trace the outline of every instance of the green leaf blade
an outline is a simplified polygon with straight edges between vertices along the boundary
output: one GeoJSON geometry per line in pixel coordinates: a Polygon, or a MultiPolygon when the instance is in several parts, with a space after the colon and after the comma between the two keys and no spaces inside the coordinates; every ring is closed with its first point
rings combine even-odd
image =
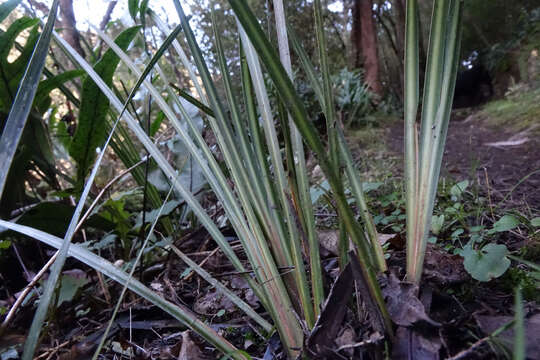
{"type": "Polygon", "coordinates": [[[1,198],[7,179],[9,170],[29,115],[45,63],[45,61],[51,38],[51,35],[56,18],[56,13],[58,6],[58,0],[55,0],[52,5],[48,20],[41,34],[31,58],[16,95],[12,106],[4,129],[0,138],[0,196],[1,198]]]}
{"type": "Polygon", "coordinates": [[[9,0],[0,5],[0,22],[2,22],[21,1],[22,0],[9,0]]]}
{"type": "Polygon", "coordinates": [[[493,224],[493,228],[488,232],[492,233],[499,232],[503,232],[511,230],[517,227],[520,223],[519,219],[511,215],[505,215],[493,224]]]}
{"type": "MultiPolygon", "coordinates": [[[[109,100],[101,91],[91,78],[86,78],[83,83],[78,125],[69,150],[70,155],[74,158],[78,167],[77,172],[78,181],[82,182],[86,176],[96,156],[95,149],[103,144],[107,135],[106,118],[109,107],[109,100]]],[[[95,70],[109,86],[112,84],[113,76],[120,59],[110,48],[95,66],[95,70]]],[[[136,26],[125,30],[117,37],[115,43],[125,50],[134,38],[138,32],[140,27],[136,26]]]]}

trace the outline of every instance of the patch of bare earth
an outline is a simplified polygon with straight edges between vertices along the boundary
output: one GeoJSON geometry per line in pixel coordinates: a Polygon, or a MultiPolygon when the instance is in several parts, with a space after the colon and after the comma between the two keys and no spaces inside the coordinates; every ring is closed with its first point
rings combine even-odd
{"type": "MultiPolygon", "coordinates": [[[[513,133],[498,129],[487,127],[480,118],[472,115],[464,119],[453,116],[449,126],[441,173],[442,176],[449,176],[457,180],[469,179],[476,180],[481,185],[484,195],[490,195],[492,202],[497,203],[505,198],[504,205],[509,207],[526,206],[534,213],[540,213],[540,139],[533,134],[524,133],[513,133]]],[[[388,148],[399,156],[403,155],[403,125],[399,123],[389,129],[387,139],[388,148]]]]}

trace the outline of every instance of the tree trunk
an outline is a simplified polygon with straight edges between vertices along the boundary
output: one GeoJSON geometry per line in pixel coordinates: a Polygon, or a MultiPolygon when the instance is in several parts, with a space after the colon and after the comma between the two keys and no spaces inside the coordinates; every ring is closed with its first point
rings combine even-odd
{"type": "Polygon", "coordinates": [[[61,16],[62,36],[84,59],[85,53],[82,48],[80,42],[80,36],[78,31],[76,28],[76,22],[73,9],[73,0],[60,0],[60,12],[61,16]]]}
{"type": "Polygon", "coordinates": [[[361,38],[361,29],[360,25],[361,21],[360,13],[360,9],[359,2],[362,0],[353,0],[352,9],[352,27],[351,31],[352,59],[352,63],[355,68],[361,67],[362,63],[361,55],[362,53],[361,38]]]}
{"type": "Polygon", "coordinates": [[[406,14],[404,0],[394,0],[393,4],[396,10],[396,43],[398,51],[400,58],[401,64],[403,64],[404,56],[405,31],[405,16],[406,14]]]}
{"type": "Polygon", "coordinates": [[[394,8],[396,9],[395,34],[396,44],[398,56],[399,57],[398,61],[400,68],[399,72],[398,70],[400,84],[398,96],[403,103],[404,96],[404,58],[405,36],[406,15],[405,4],[405,0],[395,0],[393,3],[394,8]]]}
{"type": "Polygon", "coordinates": [[[365,80],[371,91],[378,95],[382,95],[382,87],[379,78],[379,67],[377,49],[377,40],[375,24],[373,17],[373,0],[354,0],[353,11],[352,38],[355,51],[355,63],[358,67],[361,58],[365,74],[365,80]]]}

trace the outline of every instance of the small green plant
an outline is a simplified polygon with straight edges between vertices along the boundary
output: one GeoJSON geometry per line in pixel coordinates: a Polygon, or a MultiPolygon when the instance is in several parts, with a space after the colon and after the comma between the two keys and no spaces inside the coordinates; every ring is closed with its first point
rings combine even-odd
{"type": "Polygon", "coordinates": [[[474,249],[472,244],[468,243],[460,253],[464,258],[464,266],[466,271],[475,279],[481,281],[487,281],[499,277],[506,272],[510,265],[510,261],[507,256],[508,255],[508,251],[505,245],[489,243],[484,246],[474,249]]]}
{"type": "Polygon", "coordinates": [[[431,227],[431,220],[452,104],[459,57],[461,28],[461,1],[435,1],[431,29],[428,58],[422,104],[421,131],[417,131],[416,122],[419,101],[418,20],[417,1],[407,1],[406,29],[405,72],[405,172],[407,228],[407,278],[414,283],[420,283],[426,247],[431,227]]]}
{"type": "Polygon", "coordinates": [[[371,105],[372,96],[367,85],[363,80],[363,73],[359,70],[351,71],[345,68],[341,70],[338,74],[334,76],[332,80],[335,85],[335,102],[343,122],[346,127],[359,124],[365,124],[367,119],[366,115],[371,105]]]}
{"type": "MultiPolygon", "coordinates": [[[[326,49],[321,0],[314,0],[314,20],[319,56],[320,74],[292,35],[291,40],[325,116],[328,143],[323,142],[294,86],[285,13],[282,1],[274,0],[279,55],[245,0],[229,0],[237,22],[240,45],[241,90],[232,85],[230,75],[230,59],[226,59],[221,42],[222,34],[215,30],[215,51],[221,78],[213,78],[180,2],[174,0],[181,24],[171,32],[142,70],[125,51],[138,33],[139,27],[127,29],[114,40],[96,27],[97,35],[110,47],[105,54],[111,65],[98,62],[92,66],[52,30],[59,1],[55,0],[36,50],[40,58],[29,62],[29,69],[36,68],[35,76],[23,79],[23,89],[30,89],[37,84],[51,36],[67,56],[87,74],[83,87],[99,99],[99,107],[81,106],[80,112],[87,111],[99,118],[95,121],[106,130],[92,128],[92,116],[88,116],[74,137],[84,138],[84,146],[73,143],[69,151],[77,161],[77,181],[81,190],[76,208],[62,239],[34,228],[2,220],[1,226],[24,234],[59,249],[58,259],[54,264],[30,331],[23,358],[32,359],[56,283],[67,255],[71,255],[123,285],[123,293],[129,288],[187,325],[223,353],[235,359],[250,358],[202,320],[184,308],[171,303],[132,277],[150,239],[159,216],[152,217],[152,225],[128,274],[86,248],[71,242],[84,219],[81,215],[108,145],[120,153],[131,146],[121,147],[124,139],[134,135],[169,183],[168,191],[182,200],[216,243],[238,273],[242,274],[268,314],[271,324],[165,238],[164,245],[206,281],[227,296],[265,331],[277,330],[288,358],[295,358],[301,354],[306,332],[313,330],[326,296],[305,156],[308,148],[314,153],[327,182],[340,227],[340,265],[345,266],[351,239],[367,289],[362,295],[374,305],[388,339],[392,338],[393,328],[376,275],[386,269],[385,255],[366,201],[364,188],[338,120],[326,49]],[[168,161],[152,136],[151,126],[145,129],[136,118],[138,113],[128,106],[141,85],[164,116],[161,120],[173,129],[185,152],[194,161],[223,208],[228,221],[238,237],[247,261],[241,261],[194,191],[181,177],[185,163],[168,161]],[[197,98],[172,88],[159,60],[171,44],[194,83],[197,98]],[[122,61],[137,80],[126,100],[120,100],[110,70],[122,61]],[[202,116],[214,136],[223,161],[219,161],[199,130],[202,116]],[[272,110],[267,87],[269,79],[277,92],[277,109],[272,110]],[[193,60],[193,64],[175,39],[181,30],[193,60]],[[279,118],[282,140],[278,135],[275,118],[279,118]],[[351,197],[359,211],[358,217],[353,213],[351,197]],[[122,133],[121,119],[131,129],[122,133]],[[117,114],[109,119],[106,115],[112,111],[117,114]]],[[[419,283],[439,173],[457,64],[461,0],[435,0],[425,94],[421,138],[417,137],[414,123],[418,104],[418,27],[417,0],[407,2],[406,121],[407,193],[405,214],[397,194],[386,202],[397,204],[380,222],[407,221],[408,279],[419,283]]],[[[123,201],[113,201],[101,205],[105,216],[118,218],[116,232],[127,240],[123,248],[131,248],[129,235],[133,220],[125,213],[123,201]]],[[[130,14],[139,14],[143,29],[148,14],[157,23],[154,13],[147,11],[148,1],[130,1],[130,14]]],[[[9,116],[21,120],[18,104],[29,105],[24,99],[33,99],[33,92],[24,90],[15,100],[9,116]]],[[[347,90],[350,98],[339,105],[353,118],[357,112],[351,77],[347,90]]],[[[160,215],[170,203],[155,190],[160,215]]],[[[6,146],[12,155],[18,146],[3,139],[0,146],[6,146]]],[[[8,167],[15,161],[8,153],[0,166],[8,167]]],[[[134,166],[137,156],[124,156],[125,163],[134,166]]],[[[453,196],[460,197],[464,189],[458,187],[453,196]]],[[[362,88],[357,87],[358,94],[364,102],[362,88]]],[[[402,231],[402,227],[394,225],[393,231],[402,231]]],[[[6,181],[1,171],[0,181],[6,181]]]]}

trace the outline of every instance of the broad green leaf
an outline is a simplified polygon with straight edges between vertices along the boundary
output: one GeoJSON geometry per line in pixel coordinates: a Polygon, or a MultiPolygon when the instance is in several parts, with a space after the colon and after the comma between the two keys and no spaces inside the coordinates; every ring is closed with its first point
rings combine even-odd
{"type": "Polygon", "coordinates": [[[536,227],[540,227],[540,217],[536,217],[536,218],[531,219],[530,224],[531,222],[531,226],[536,227]]]}
{"type": "Polygon", "coordinates": [[[489,243],[480,250],[474,250],[470,244],[466,246],[461,253],[464,258],[464,265],[465,269],[474,279],[485,282],[503,275],[510,265],[510,261],[507,257],[508,251],[505,245],[489,243]]]}
{"type": "Polygon", "coordinates": [[[40,114],[44,113],[48,108],[50,104],[50,97],[49,95],[51,91],[59,87],[66,82],[73,79],[83,75],[85,71],[81,70],[72,70],[70,71],[66,71],[60,74],[53,77],[48,78],[40,82],[36,95],[34,102],[34,104],[37,108],[40,114]]]}
{"type": "MultiPolygon", "coordinates": [[[[146,213],[145,221],[149,223],[153,223],[158,215],[161,216],[167,216],[177,208],[182,203],[177,200],[170,200],[161,207],[157,209],[152,210],[146,213]]],[[[142,224],[142,213],[137,216],[137,219],[135,227],[140,227],[142,224]]],[[[170,184],[169,187],[170,189],[170,184]]]]}
{"type": "Polygon", "coordinates": [[[148,4],[149,0],[142,0],[139,7],[139,11],[141,23],[143,28],[147,27],[146,26],[146,18],[145,18],[148,7],[148,4]]]}
{"type": "Polygon", "coordinates": [[[315,185],[311,187],[310,191],[310,195],[312,203],[313,204],[314,204],[319,200],[322,195],[328,193],[330,190],[330,185],[329,185],[327,180],[324,180],[321,184],[315,185]]]}
{"type": "Polygon", "coordinates": [[[502,232],[511,230],[518,226],[520,222],[517,218],[511,215],[505,215],[493,224],[493,228],[488,233],[502,232]]]}
{"type": "MultiPolygon", "coordinates": [[[[34,25],[30,30],[30,32],[22,48],[18,42],[14,42],[14,48],[20,51],[20,55],[16,59],[16,60],[9,64],[7,67],[9,74],[12,78],[10,82],[11,86],[16,89],[19,85],[18,82],[14,83],[15,79],[20,79],[24,73],[29,60],[34,50],[37,41],[39,37],[39,25],[34,25]]],[[[50,73],[44,68],[44,72],[47,77],[50,77],[50,73]]]]}
{"type": "Polygon", "coordinates": [[[432,225],[431,223],[432,229],[431,228],[433,235],[438,235],[440,232],[444,223],[445,218],[444,215],[440,215],[438,216],[433,216],[432,219],[432,225]]]}
{"type": "Polygon", "coordinates": [[[134,21],[136,18],[138,10],[138,0],[128,0],[128,7],[130,15],[134,21]]]}
{"type": "Polygon", "coordinates": [[[8,64],[7,57],[10,51],[14,44],[15,40],[19,34],[23,31],[28,28],[36,25],[39,23],[39,19],[35,19],[27,17],[23,17],[14,21],[12,25],[4,32],[0,34],[0,58],[3,64],[8,64]]]}
{"type": "Polygon", "coordinates": [[[454,185],[450,190],[451,196],[452,194],[452,199],[456,200],[460,198],[465,191],[469,185],[469,181],[468,180],[464,180],[454,185]]]}
{"type": "Polygon", "coordinates": [[[39,36],[37,24],[36,20],[25,17],[15,21],[5,32],[0,32],[0,69],[3,75],[0,78],[0,112],[8,113],[14,100],[14,96],[20,83],[26,67],[34,49],[37,40],[39,36]],[[25,46],[21,49],[21,53],[14,62],[9,62],[8,57],[18,35],[23,31],[32,25],[33,27],[28,36],[25,46]]]}
{"type": "Polygon", "coordinates": [[[22,0],[8,0],[0,5],[0,22],[2,22],[11,12],[21,1],[22,0]]]}
{"type": "MultiPolygon", "coordinates": [[[[79,122],[70,147],[69,152],[77,163],[77,178],[80,183],[84,180],[96,156],[96,148],[102,146],[107,136],[107,132],[106,119],[109,107],[109,101],[92,79],[88,77],[84,80],[81,98],[81,104],[79,114],[79,122]]],[[[94,70],[100,75],[107,85],[111,85],[114,73],[118,65],[120,60],[113,50],[109,49],[105,53],[99,62],[94,66],[94,70]]],[[[136,26],[125,30],[115,39],[115,43],[125,51],[138,32],[140,27],[136,26]]]]}
{"type": "Polygon", "coordinates": [[[160,111],[152,122],[150,127],[149,134],[152,138],[155,135],[160,128],[162,123],[165,118],[165,114],[161,111],[160,111]]]}
{"type": "Polygon", "coordinates": [[[362,184],[362,188],[365,193],[376,190],[382,186],[384,184],[381,182],[363,182],[362,184]]]}
{"type": "Polygon", "coordinates": [[[85,277],[75,276],[71,274],[63,274],[60,280],[60,291],[58,297],[57,306],[60,306],[63,302],[67,302],[72,301],[79,290],[90,281],[85,277]]]}

